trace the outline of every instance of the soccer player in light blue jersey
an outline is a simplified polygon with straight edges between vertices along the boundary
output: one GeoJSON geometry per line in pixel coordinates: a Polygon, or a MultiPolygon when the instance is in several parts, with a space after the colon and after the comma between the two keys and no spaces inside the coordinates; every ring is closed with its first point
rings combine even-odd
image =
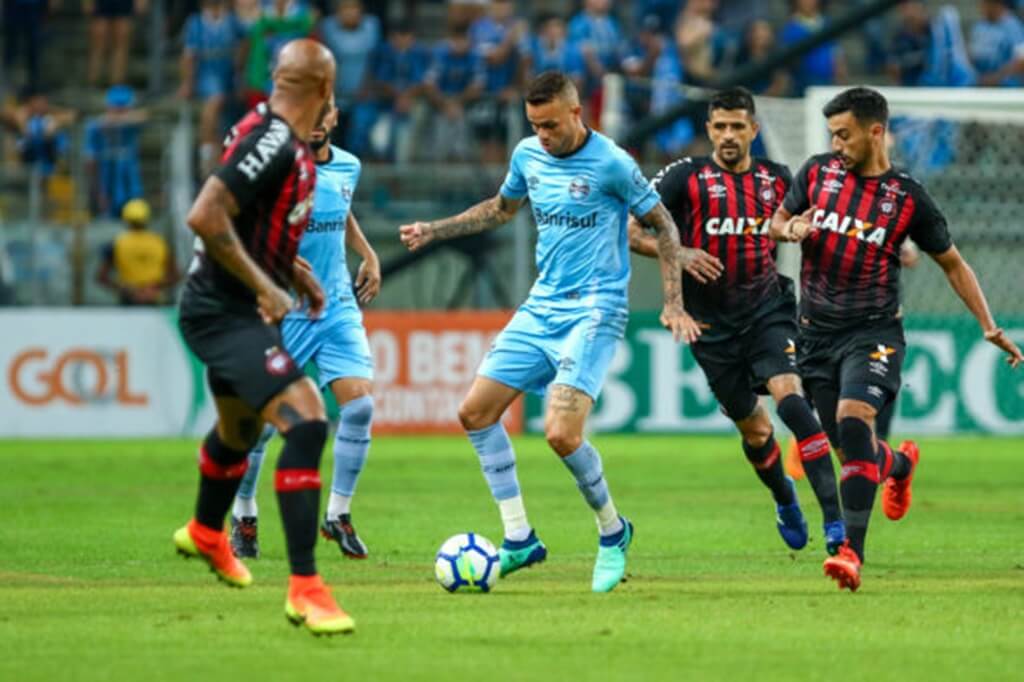
{"type": "Polygon", "coordinates": [[[485,478],[498,505],[504,525],[504,539],[500,551],[502,577],[546,558],[547,551],[528,521],[517,478],[512,443],[499,419],[522,392],[549,393],[544,427],[548,443],[570,471],[589,506],[596,514],[600,537],[592,584],[594,592],[610,592],[623,578],[634,526],[618,513],[605,480],[599,453],[584,437],[584,423],[600,391],[618,341],[623,337],[628,315],[627,292],[630,269],[626,222],[630,212],[656,232],[665,298],[661,319],[677,340],[693,341],[701,332],[682,307],[679,235],[672,218],[631,157],[611,140],[583,126],[578,93],[570,78],[559,72],[544,72],[531,82],[526,93],[526,114],[536,134],[520,142],[512,155],[508,174],[498,194],[454,217],[432,222],[418,222],[400,227],[402,242],[415,251],[434,240],[453,238],[496,228],[512,219],[525,198],[529,198],[538,230],[536,260],[539,275],[527,299],[494,343],[458,413],[480,460],[485,478]]]}
{"type": "MultiPolygon", "coordinates": [[[[372,359],[359,305],[368,303],[379,293],[381,278],[378,257],[363,234],[350,206],[362,170],[358,158],[328,143],[329,132],[337,122],[338,112],[333,107],[313,134],[310,143],[316,162],[316,181],[312,216],[299,248],[299,255],[309,263],[326,292],[328,304],[322,316],[311,320],[303,309],[290,312],[280,324],[285,347],[300,367],[312,361],[316,365],[321,390],[329,386],[340,408],[340,419],[334,443],[334,468],[330,497],[320,533],[337,543],[345,556],[364,559],[369,552],[352,525],[350,504],[369,450],[373,403],[371,393],[372,359]],[[362,257],[354,288],[346,264],[346,245],[362,257]]],[[[256,486],[266,447],[275,430],[268,425],[249,457],[249,467],[236,496],[232,516],[232,547],[238,557],[258,557],[256,486]]]]}

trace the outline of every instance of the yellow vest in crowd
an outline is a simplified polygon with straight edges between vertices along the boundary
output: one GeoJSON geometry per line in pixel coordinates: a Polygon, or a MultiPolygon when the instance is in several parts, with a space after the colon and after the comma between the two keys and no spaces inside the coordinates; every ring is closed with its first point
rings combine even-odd
{"type": "Polygon", "coordinates": [[[131,287],[141,287],[159,284],[165,278],[168,255],[168,247],[162,236],[146,230],[128,230],[121,233],[114,241],[114,256],[113,260],[119,283],[131,287]]]}

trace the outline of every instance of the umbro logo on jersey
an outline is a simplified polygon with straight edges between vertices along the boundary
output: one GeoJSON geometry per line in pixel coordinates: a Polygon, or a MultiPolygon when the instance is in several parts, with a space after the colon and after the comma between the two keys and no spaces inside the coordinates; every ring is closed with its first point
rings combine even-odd
{"type": "Polygon", "coordinates": [[[843,187],[843,182],[839,180],[833,178],[824,181],[823,186],[823,191],[830,193],[838,193],[843,187]]]}
{"type": "Polygon", "coordinates": [[[728,192],[724,185],[712,184],[707,185],[707,190],[711,198],[718,199],[725,198],[728,192]]]}
{"type": "Polygon", "coordinates": [[[577,201],[581,201],[590,195],[591,188],[585,177],[577,176],[571,180],[568,187],[568,191],[571,197],[577,201]]]}

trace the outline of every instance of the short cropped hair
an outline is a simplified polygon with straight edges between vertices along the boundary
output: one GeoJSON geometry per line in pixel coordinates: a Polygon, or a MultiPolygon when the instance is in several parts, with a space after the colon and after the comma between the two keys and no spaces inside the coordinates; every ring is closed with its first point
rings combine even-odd
{"type": "Polygon", "coordinates": [[[572,79],[562,72],[554,71],[547,71],[540,74],[527,84],[525,97],[526,102],[532,105],[544,104],[552,101],[557,98],[562,98],[572,101],[578,100],[578,93],[572,79]]]}
{"type": "Polygon", "coordinates": [[[889,117],[888,104],[884,96],[876,90],[865,87],[854,87],[841,92],[826,104],[823,109],[823,114],[827,118],[849,111],[859,123],[879,123],[887,127],[889,117]]]}
{"type": "Polygon", "coordinates": [[[751,92],[743,87],[734,87],[719,91],[713,94],[708,104],[708,112],[709,116],[715,110],[745,110],[753,117],[756,112],[754,98],[751,92]]]}

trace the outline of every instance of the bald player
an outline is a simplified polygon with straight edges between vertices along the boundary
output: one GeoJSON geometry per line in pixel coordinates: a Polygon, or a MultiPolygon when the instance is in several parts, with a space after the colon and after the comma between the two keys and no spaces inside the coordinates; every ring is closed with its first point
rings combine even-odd
{"type": "Polygon", "coordinates": [[[204,559],[223,582],[241,588],[252,583],[250,571],[233,555],[223,522],[247,467],[247,453],[256,443],[264,423],[271,423],[286,441],[278,462],[275,485],[284,528],[291,574],[285,609],[287,617],[318,635],[353,632],[354,621],[338,606],[317,572],[313,554],[317,536],[320,492],[319,464],[327,433],[325,408],[316,385],[305,376],[285,349],[278,323],[295,305],[290,289],[307,302],[310,317],[320,316],[326,298],[307,262],[297,256],[297,247],[309,220],[316,174],[308,141],[331,104],[336,65],[329,51],[312,40],[296,40],[280,51],[271,98],[245,115],[230,131],[220,169],[206,181],[187,218],[197,236],[196,253],[181,301],[179,325],[187,345],[206,365],[219,419],[199,449],[200,485],[193,519],[173,535],[179,554],[204,559]]]}

